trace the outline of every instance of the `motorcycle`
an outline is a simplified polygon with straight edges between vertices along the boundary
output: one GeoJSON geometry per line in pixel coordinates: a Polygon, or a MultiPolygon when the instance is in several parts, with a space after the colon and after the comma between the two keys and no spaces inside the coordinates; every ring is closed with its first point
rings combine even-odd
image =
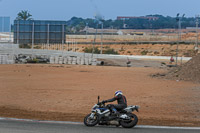
{"type": "Polygon", "coordinates": [[[85,125],[90,127],[94,126],[98,124],[99,125],[115,125],[117,127],[121,126],[125,128],[131,128],[137,125],[138,121],[138,117],[134,114],[131,112],[135,111],[139,112],[139,106],[135,105],[137,106],[131,105],[133,106],[128,106],[128,107],[122,110],[118,110],[119,114],[117,115],[114,114],[111,109],[109,109],[106,105],[105,107],[105,103],[101,102],[99,102],[100,97],[98,95],[98,103],[93,106],[90,114],[87,115],[84,119],[84,123],[85,125]]]}

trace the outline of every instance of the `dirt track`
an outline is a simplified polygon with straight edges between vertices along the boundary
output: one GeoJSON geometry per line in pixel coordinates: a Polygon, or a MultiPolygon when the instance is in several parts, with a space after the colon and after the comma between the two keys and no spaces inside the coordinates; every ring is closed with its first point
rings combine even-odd
{"type": "Polygon", "coordinates": [[[140,105],[141,107],[140,112],[138,114],[140,120],[140,124],[159,125],[197,126],[200,126],[200,85],[189,82],[180,81],[175,81],[153,78],[149,76],[151,74],[165,71],[166,70],[155,68],[137,68],[115,67],[80,66],[58,65],[0,65],[0,116],[3,117],[31,118],[36,119],[82,121],[84,115],[90,112],[92,106],[96,103],[98,94],[100,95],[102,100],[105,99],[111,98],[116,90],[122,90],[126,96],[129,105],[140,105]]]}

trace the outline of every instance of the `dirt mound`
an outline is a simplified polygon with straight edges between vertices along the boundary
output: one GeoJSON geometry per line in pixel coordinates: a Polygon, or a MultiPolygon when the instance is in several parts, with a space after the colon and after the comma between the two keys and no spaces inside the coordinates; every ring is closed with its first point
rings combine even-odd
{"type": "Polygon", "coordinates": [[[170,72],[167,76],[167,78],[168,78],[172,79],[171,78],[179,80],[194,81],[192,82],[200,83],[200,54],[198,54],[198,55],[194,57],[189,61],[183,65],[179,67],[175,68],[171,71],[170,72]]]}

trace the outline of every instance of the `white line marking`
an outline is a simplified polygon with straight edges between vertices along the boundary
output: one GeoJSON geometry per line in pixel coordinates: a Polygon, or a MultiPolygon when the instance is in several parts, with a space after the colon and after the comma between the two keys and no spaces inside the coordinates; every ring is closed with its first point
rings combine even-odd
{"type": "Polygon", "coordinates": [[[135,127],[142,128],[146,128],[151,129],[149,128],[153,129],[151,128],[156,129],[175,129],[188,130],[200,130],[200,127],[178,127],[164,126],[153,126],[143,125],[139,125],[135,127]]]}
{"type": "MultiPolygon", "coordinates": [[[[62,124],[68,124],[79,125],[83,125],[83,123],[79,122],[63,121],[47,121],[37,120],[25,119],[9,118],[0,117],[0,120],[5,120],[18,121],[31,122],[46,123],[62,124]]],[[[200,127],[179,127],[163,126],[153,126],[143,125],[139,125],[137,126],[136,127],[136,128],[140,128],[153,129],[172,129],[187,130],[200,130],[200,127]]]]}
{"type": "Polygon", "coordinates": [[[64,121],[44,121],[46,120],[42,121],[44,120],[39,120],[25,119],[11,118],[0,117],[0,120],[5,120],[18,121],[31,122],[46,123],[51,123],[66,124],[74,124],[81,125],[84,123],[78,122],[64,121]]]}

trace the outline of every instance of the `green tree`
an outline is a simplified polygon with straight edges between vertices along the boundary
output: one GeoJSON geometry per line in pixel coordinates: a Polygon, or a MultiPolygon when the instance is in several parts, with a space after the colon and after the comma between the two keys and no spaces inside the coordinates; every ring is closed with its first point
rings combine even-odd
{"type": "Polygon", "coordinates": [[[23,10],[17,14],[17,18],[15,19],[20,20],[32,20],[31,16],[32,18],[32,16],[27,10],[23,10]]]}
{"type": "MultiPolygon", "coordinates": [[[[110,20],[104,20],[104,29],[113,27],[115,29],[121,29],[125,28],[122,26],[127,23],[128,29],[158,29],[173,28],[171,29],[177,28],[178,24],[177,25],[176,17],[164,16],[156,14],[157,15],[147,15],[147,17],[158,17],[158,19],[152,20],[140,18],[129,19],[123,20],[114,20],[108,19],[110,20]]],[[[76,17],[72,17],[71,19],[67,21],[67,25],[70,27],[75,27],[77,30],[77,32],[81,31],[86,25],[86,24],[91,28],[96,28],[98,22],[94,19],[89,18],[85,19],[76,17]]],[[[194,17],[184,17],[182,20],[182,28],[191,27],[195,27],[196,25],[195,23],[196,21],[194,17]]],[[[101,26],[99,23],[98,28],[101,28],[101,26]]]]}

